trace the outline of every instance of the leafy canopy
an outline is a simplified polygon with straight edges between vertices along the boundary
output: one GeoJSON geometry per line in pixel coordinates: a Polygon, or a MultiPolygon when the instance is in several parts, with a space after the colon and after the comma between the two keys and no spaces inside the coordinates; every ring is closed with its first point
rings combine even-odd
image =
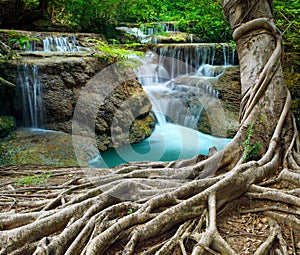
{"type": "MultiPolygon", "coordinates": [[[[197,34],[203,41],[214,42],[229,41],[231,38],[231,33],[229,25],[223,16],[221,2],[221,0],[154,0],[150,1],[146,0],[23,0],[27,9],[33,9],[38,8],[46,1],[48,5],[48,11],[47,16],[50,16],[52,22],[58,24],[79,30],[98,32],[102,32],[107,30],[111,27],[123,23],[140,23],[172,21],[177,21],[180,30],[197,34]]],[[[300,0],[274,0],[274,15],[277,25],[283,33],[284,41],[290,46],[296,49],[300,49],[300,38],[298,35],[300,28],[300,0]]]]}

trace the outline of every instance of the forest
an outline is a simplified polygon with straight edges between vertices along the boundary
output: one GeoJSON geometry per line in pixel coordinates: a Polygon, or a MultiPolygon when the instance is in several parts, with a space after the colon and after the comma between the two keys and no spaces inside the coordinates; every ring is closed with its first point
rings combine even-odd
{"type": "MultiPolygon", "coordinates": [[[[54,27],[49,29],[56,30],[61,28],[76,32],[89,32],[102,33],[110,38],[115,36],[113,32],[114,27],[121,24],[132,23],[142,25],[146,23],[175,21],[179,29],[186,32],[196,34],[200,36],[204,42],[226,42],[232,40],[231,29],[223,14],[221,1],[213,0],[190,0],[192,1],[182,0],[175,1],[167,0],[156,0],[152,1],[140,0],[107,0],[103,1],[93,0],[86,1],[76,0],[14,0],[15,4],[14,14],[2,14],[2,26],[9,28],[30,27],[31,23],[38,19],[42,19],[49,20],[54,27]]],[[[300,11],[299,6],[300,4],[298,0],[289,0],[283,1],[275,0],[274,5],[273,14],[276,24],[283,34],[284,43],[290,48],[299,49],[300,40],[298,34],[300,27],[299,15],[300,11]]]]}
{"type": "Polygon", "coordinates": [[[296,255],[300,254],[300,106],[299,95],[300,0],[176,0],[106,0],[0,0],[0,124],[8,120],[13,125],[0,134],[0,255],[114,255],[296,255]],[[124,50],[117,27],[136,28],[156,26],[155,36],[171,36],[159,27],[166,23],[189,36],[188,41],[141,44],[132,39],[130,48],[124,50]],[[199,144],[205,144],[205,152],[196,151],[192,156],[183,157],[181,152],[199,144]],[[116,160],[113,153],[117,153],[126,160],[114,165],[96,165],[96,159],[103,163],[116,160]],[[203,118],[209,125],[209,132],[198,130],[203,118]],[[149,152],[161,153],[162,157],[154,160],[147,158],[149,152]],[[125,159],[125,151],[139,156],[131,160],[125,159]],[[171,151],[175,158],[162,159],[166,151],[171,151]],[[172,115],[158,107],[159,102],[166,109],[172,106],[172,115]],[[147,149],[138,154],[138,148],[144,141],[147,149]],[[163,143],[167,136],[172,142],[169,147],[163,143]],[[181,121],[182,116],[195,122],[181,121]],[[169,95],[173,96],[172,101],[164,101],[169,95]],[[180,136],[173,132],[174,128],[180,131],[180,136]],[[112,152],[105,158],[105,151],[112,152]],[[175,147],[181,150],[174,154],[175,147]]]}

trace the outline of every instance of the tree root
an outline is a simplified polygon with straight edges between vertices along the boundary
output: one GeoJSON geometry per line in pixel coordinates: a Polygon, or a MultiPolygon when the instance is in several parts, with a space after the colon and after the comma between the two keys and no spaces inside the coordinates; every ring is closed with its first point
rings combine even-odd
{"type": "MultiPolygon", "coordinates": [[[[29,247],[22,244],[27,243],[31,244],[30,249],[34,249],[36,254],[49,254],[55,250],[55,254],[104,254],[112,244],[125,237],[123,233],[127,233],[128,241],[123,250],[123,254],[134,254],[139,242],[153,238],[171,229],[175,225],[179,225],[177,230],[169,239],[152,246],[157,254],[171,254],[173,250],[180,249],[183,254],[188,254],[189,249],[185,244],[196,242],[192,250],[192,254],[200,254],[207,250],[212,253],[231,254],[237,254],[221,236],[217,229],[216,219],[217,211],[226,203],[238,197],[245,192],[259,194],[263,191],[269,191],[268,199],[278,198],[278,194],[272,189],[254,185],[273,173],[277,166],[279,153],[275,153],[271,161],[261,166],[255,162],[249,162],[237,166],[229,172],[218,176],[186,182],[180,181],[176,186],[171,179],[171,185],[166,189],[167,179],[150,179],[154,172],[162,174],[162,170],[150,171],[149,178],[145,178],[145,170],[134,170],[133,172],[119,175],[124,177],[123,182],[119,180],[114,184],[108,186],[106,181],[97,182],[103,184],[93,188],[90,183],[66,189],[56,195],[47,206],[37,212],[22,214],[5,214],[0,219],[4,231],[0,232],[1,248],[1,254],[12,254],[17,251],[21,254],[29,247]],[[136,201],[123,201],[117,196],[125,192],[129,187],[138,193],[126,197],[136,201]],[[160,189],[164,192],[149,192],[155,187],[160,189]],[[29,235],[33,230],[37,234],[29,235]],[[64,198],[66,203],[59,203],[64,198]],[[166,183],[161,186],[160,182],[166,183]]],[[[296,206],[300,206],[293,195],[283,194],[282,201],[287,202],[286,197],[290,197],[291,203],[296,206]]],[[[40,188],[36,188],[34,192],[40,192],[40,188]]],[[[108,178],[99,176],[99,180],[108,178]]],[[[172,171],[167,169],[167,173],[172,171]]]]}

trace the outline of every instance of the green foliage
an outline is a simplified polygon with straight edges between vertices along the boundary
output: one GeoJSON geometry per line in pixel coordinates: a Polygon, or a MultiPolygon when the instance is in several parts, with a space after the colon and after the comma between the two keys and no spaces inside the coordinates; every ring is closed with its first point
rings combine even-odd
{"type": "Polygon", "coordinates": [[[28,186],[30,185],[45,184],[47,183],[49,178],[51,177],[51,173],[47,173],[43,172],[41,175],[25,176],[27,177],[19,178],[15,179],[16,183],[19,185],[28,186]]]}
{"type": "MultiPolygon", "coordinates": [[[[203,42],[223,42],[231,40],[231,31],[228,23],[223,16],[222,7],[222,1],[218,0],[179,0],[175,1],[171,0],[154,0],[150,1],[144,0],[91,0],[87,1],[83,0],[67,0],[61,1],[57,0],[49,1],[49,14],[53,23],[57,24],[67,26],[76,30],[80,29],[86,31],[98,32],[104,34],[108,33],[111,38],[114,33],[112,28],[121,23],[144,23],[174,21],[178,22],[179,27],[181,31],[196,34],[201,38],[203,42]]],[[[300,25],[300,0],[274,0],[274,17],[277,25],[282,32],[285,44],[295,49],[300,49],[300,39],[299,35],[300,25]]],[[[24,0],[26,9],[36,9],[41,1],[38,0],[24,0]]],[[[28,48],[27,38],[20,39],[22,45],[28,48]]],[[[162,31],[157,33],[164,33],[162,31]]]]}
{"type": "Polygon", "coordinates": [[[283,35],[283,40],[285,45],[296,50],[300,50],[300,39],[299,35],[300,27],[300,0],[287,0],[283,1],[275,0],[274,3],[274,16],[277,26],[281,31],[283,35]]]}
{"type": "Polygon", "coordinates": [[[136,55],[140,55],[144,54],[142,52],[129,50],[127,49],[131,46],[130,44],[126,45],[125,49],[124,46],[116,44],[115,40],[113,45],[110,45],[102,41],[96,40],[92,40],[98,44],[95,48],[100,52],[94,55],[99,58],[104,59],[110,63],[120,62],[125,61],[131,60],[130,56],[134,54],[136,55]]]}
{"type": "Polygon", "coordinates": [[[131,208],[129,208],[127,212],[128,215],[133,213],[133,209],[131,208]]]}
{"type": "Polygon", "coordinates": [[[9,42],[10,46],[14,45],[16,43],[19,45],[20,49],[26,50],[30,49],[31,42],[34,41],[38,41],[39,39],[28,35],[19,33],[14,30],[11,30],[9,34],[10,38],[9,37],[9,42]]]}
{"type": "Polygon", "coordinates": [[[261,142],[258,142],[254,144],[251,144],[250,140],[254,132],[253,125],[255,124],[251,123],[250,124],[247,130],[247,135],[245,140],[243,144],[244,144],[244,151],[243,160],[247,162],[248,161],[252,159],[253,159],[254,156],[258,155],[260,148],[262,144],[261,142]]]}
{"type": "Polygon", "coordinates": [[[181,14],[179,21],[180,21],[179,27],[183,30],[192,33],[197,34],[201,38],[203,42],[221,42],[227,41],[231,39],[231,32],[230,27],[228,23],[225,19],[223,15],[221,1],[217,1],[211,0],[205,1],[196,0],[192,1],[189,1],[185,9],[181,14]]]}

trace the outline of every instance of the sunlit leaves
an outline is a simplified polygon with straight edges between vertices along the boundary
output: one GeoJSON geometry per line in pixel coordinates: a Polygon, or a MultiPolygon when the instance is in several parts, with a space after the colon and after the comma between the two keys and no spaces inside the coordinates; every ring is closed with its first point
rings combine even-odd
{"type": "Polygon", "coordinates": [[[299,36],[300,24],[299,15],[300,17],[300,1],[298,0],[290,0],[282,1],[276,0],[274,3],[274,15],[276,23],[283,35],[284,43],[290,47],[295,48],[293,49],[299,50],[300,48],[300,40],[299,36]]]}

